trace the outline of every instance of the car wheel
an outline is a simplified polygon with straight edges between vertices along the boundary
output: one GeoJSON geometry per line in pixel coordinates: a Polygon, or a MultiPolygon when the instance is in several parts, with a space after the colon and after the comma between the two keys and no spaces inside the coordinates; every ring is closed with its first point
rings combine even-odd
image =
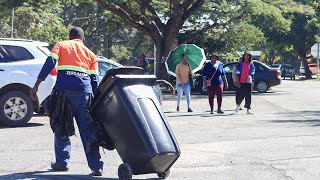
{"type": "Polygon", "coordinates": [[[24,125],[31,119],[33,112],[33,106],[32,101],[28,95],[20,91],[12,91],[5,93],[0,99],[0,121],[9,126],[15,127],[24,125]]]}
{"type": "Polygon", "coordinates": [[[260,81],[256,83],[256,87],[255,85],[257,91],[261,93],[266,92],[268,90],[268,86],[267,82],[263,81],[260,81]]]}

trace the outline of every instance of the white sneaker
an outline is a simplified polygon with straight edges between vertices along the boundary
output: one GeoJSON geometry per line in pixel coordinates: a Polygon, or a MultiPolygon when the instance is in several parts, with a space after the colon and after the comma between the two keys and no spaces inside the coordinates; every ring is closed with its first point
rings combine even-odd
{"type": "Polygon", "coordinates": [[[251,114],[252,116],[253,112],[249,109],[247,109],[247,114],[251,114]]]}
{"type": "Polygon", "coordinates": [[[235,109],[235,113],[238,113],[240,108],[240,105],[237,105],[235,109]]]}

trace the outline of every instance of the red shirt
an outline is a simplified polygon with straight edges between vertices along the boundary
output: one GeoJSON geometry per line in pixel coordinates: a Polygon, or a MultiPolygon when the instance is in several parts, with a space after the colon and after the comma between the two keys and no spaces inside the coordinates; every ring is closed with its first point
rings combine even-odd
{"type": "Polygon", "coordinates": [[[240,83],[249,83],[247,82],[248,78],[248,77],[250,73],[250,63],[248,63],[244,61],[243,60],[242,66],[242,70],[240,76],[240,83]]]}

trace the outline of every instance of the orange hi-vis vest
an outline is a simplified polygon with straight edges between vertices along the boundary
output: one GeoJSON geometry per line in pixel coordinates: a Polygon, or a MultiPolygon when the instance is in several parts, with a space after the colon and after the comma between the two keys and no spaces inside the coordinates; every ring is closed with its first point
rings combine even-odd
{"type": "Polygon", "coordinates": [[[59,42],[54,46],[37,78],[43,80],[48,76],[50,71],[54,68],[58,61],[58,72],[57,79],[55,87],[56,90],[68,90],[80,92],[91,93],[95,93],[98,87],[99,81],[98,68],[98,64],[97,59],[94,53],[86,47],[80,39],[71,40],[59,42]]]}
{"type": "Polygon", "coordinates": [[[50,55],[54,57],[58,62],[58,71],[61,70],[69,70],[86,73],[90,75],[91,74],[98,74],[98,66],[97,59],[94,53],[85,46],[82,41],[78,39],[73,39],[75,40],[70,40],[66,41],[58,42],[53,48],[50,55]]]}

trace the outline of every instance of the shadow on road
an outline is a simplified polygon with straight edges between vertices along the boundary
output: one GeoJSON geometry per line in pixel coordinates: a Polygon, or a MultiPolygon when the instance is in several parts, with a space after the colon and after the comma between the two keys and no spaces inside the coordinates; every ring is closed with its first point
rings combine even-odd
{"type": "Polygon", "coordinates": [[[298,111],[298,113],[311,115],[314,116],[320,116],[320,111],[313,111],[308,110],[304,111],[298,111]]]}
{"type": "MultiPolygon", "coordinates": [[[[113,178],[101,177],[95,177],[88,175],[70,174],[45,174],[48,173],[54,173],[53,171],[49,170],[47,171],[36,171],[32,172],[16,173],[0,176],[0,179],[22,179],[45,180],[43,179],[54,180],[58,179],[61,180],[82,180],[93,179],[112,180],[118,180],[117,178],[113,178]]],[[[144,180],[158,180],[158,178],[148,178],[144,180]]],[[[135,180],[134,177],[133,180],[135,180]]]]}
{"type": "MultiPolygon", "coordinates": [[[[261,93],[254,91],[251,93],[255,96],[267,96],[282,95],[282,93],[278,92],[270,91],[263,93],[261,93]]],[[[166,101],[176,101],[177,98],[177,94],[163,94],[163,100],[166,101]]],[[[202,94],[204,95],[197,93],[191,93],[192,98],[190,99],[207,99],[208,97],[208,95],[206,94],[202,94]]],[[[224,97],[228,97],[233,96],[235,97],[235,91],[225,91],[223,94],[224,97]]],[[[185,97],[184,95],[181,97],[185,97]]]]}
{"type": "Polygon", "coordinates": [[[208,113],[195,113],[185,114],[181,114],[167,115],[167,117],[189,117],[193,116],[202,117],[206,117],[221,116],[227,116],[234,115],[234,113],[232,113],[218,114],[219,113],[210,114],[209,110],[208,113]]]}
{"type": "Polygon", "coordinates": [[[28,123],[24,126],[18,127],[14,127],[6,126],[2,124],[0,124],[0,129],[4,129],[15,128],[22,128],[33,127],[42,126],[45,124],[39,123],[28,123]]]}
{"type": "Polygon", "coordinates": [[[270,122],[279,123],[301,123],[308,124],[314,126],[320,126],[320,120],[275,120],[270,122]]]}
{"type": "MultiPolygon", "coordinates": [[[[279,123],[301,123],[308,124],[312,126],[320,126],[320,115],[320,111],[312,111],[308,110],[306,111],[296,111],[294,114],[300,115],[305,116],[314,116],[319,117],[318,119],[314,119],[300,120],[293,120],[295,119],[289,120],[275,120],[270,122],[279,123]]],[[[291,113],[282,113],[289,116],[290,116],[294,115],[291,113]]]]}

